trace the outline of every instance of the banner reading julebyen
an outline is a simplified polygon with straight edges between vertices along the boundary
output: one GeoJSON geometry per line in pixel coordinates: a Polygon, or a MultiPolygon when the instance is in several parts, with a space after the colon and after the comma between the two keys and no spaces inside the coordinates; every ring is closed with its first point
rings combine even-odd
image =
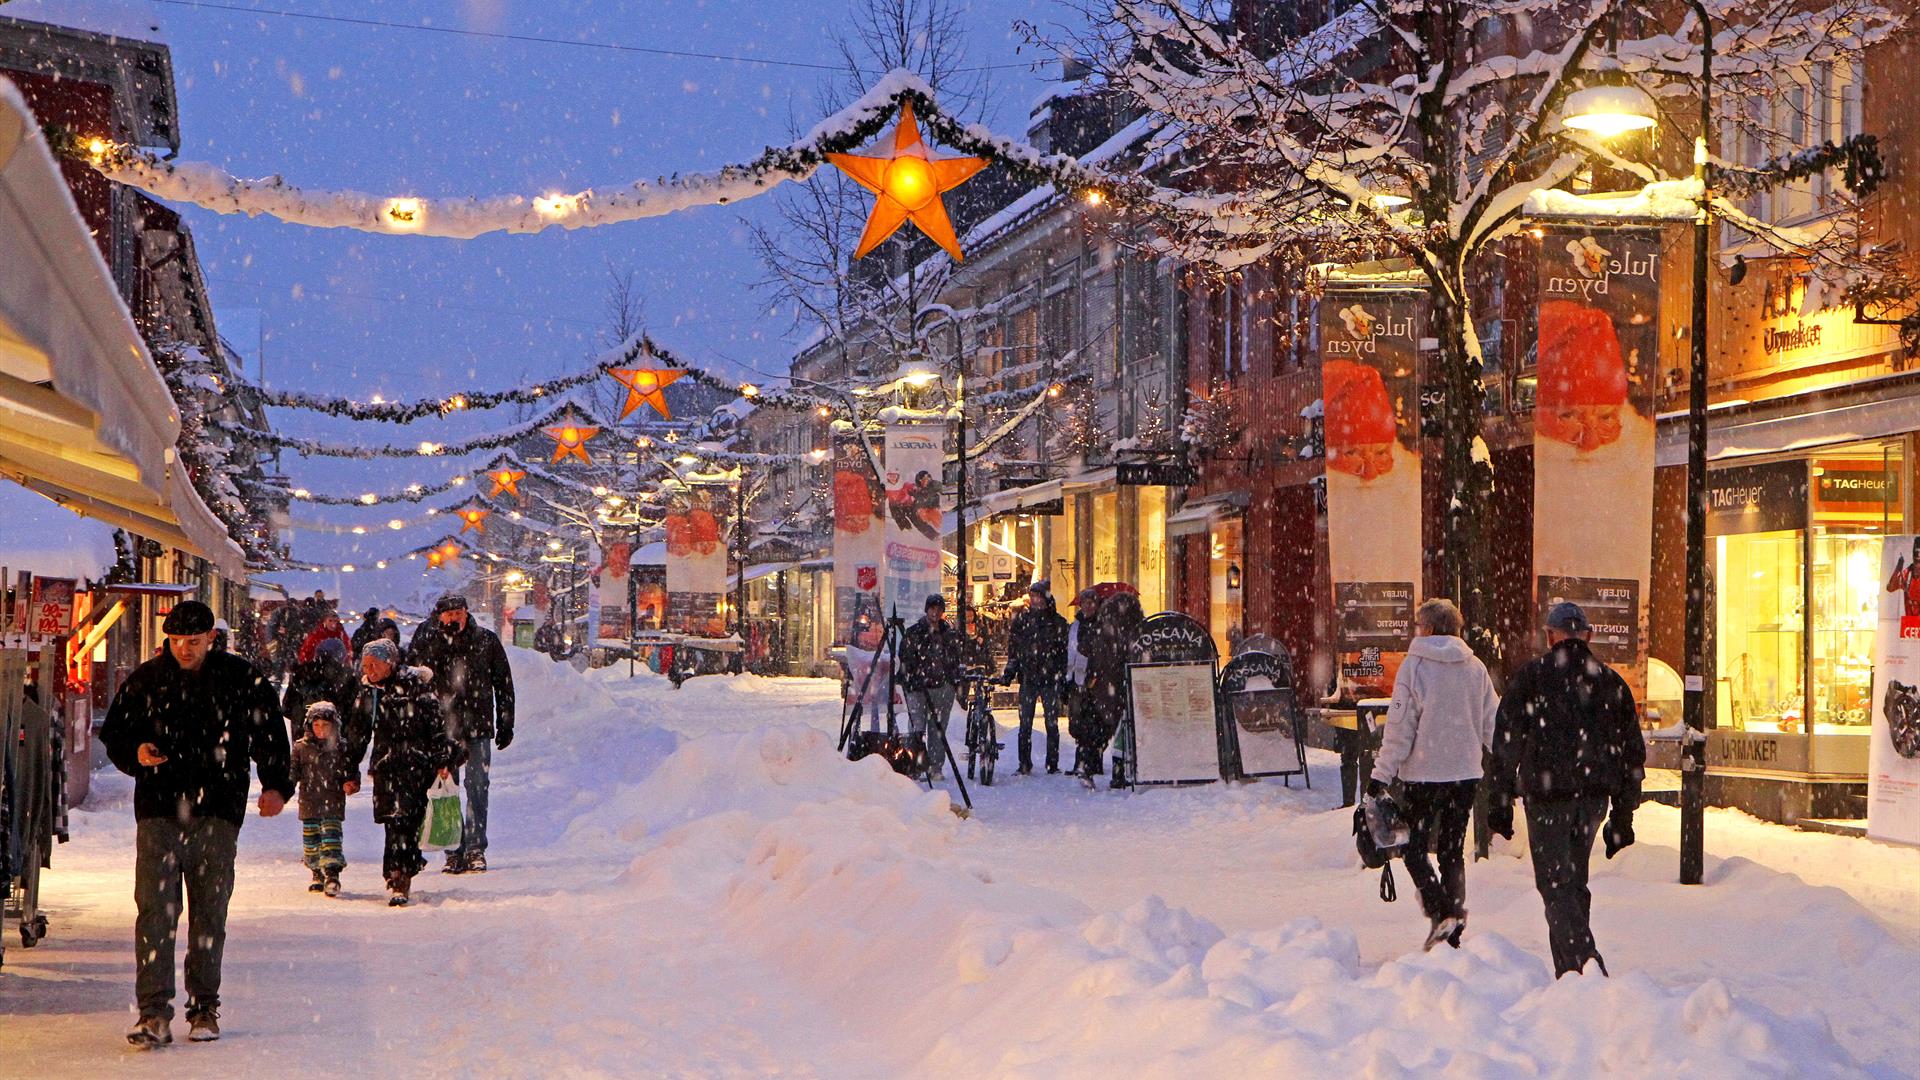
{"type": "Polygon", "coordinates": [[[890,614],[896,610],[908,623],[919,617],[925,598],[941,591],[941,556],[944,426],[938,423],[898,422],[887,425],[884,464],[885,529],[882,592],[890,614]]]}
{"type": "Polygon", "coordinates": [[[595,579],[599,611],[596,640],[626,641],[631,635],[629,622],[631,544],[624,541],[613,541],[606,546],[604,559],[595,579]]]}
{"type": "Polygon", "coordinates": [[[1873,661],[1874,677],[1868,769],[1868,835],[1874,839],[1920,845],[1920,537],[1902,535],[1885,537],[1880,575],[1885,584],[1880,606],[1873,661]]]}
{"type": "Polygon", "coordinates": [[[850,431],[835,434],[833,487],[834,499],[834,643],[839,645],[852,644],[869,651],[877,647],[884,625],[881,601],[881,568],[887,504],[879,477],[874,470],[864,439],[850,431]]]}
{"type": "Polygon", "coordinates": [[[727,553],[721,526],[721,517],[728,493],[724,485],[694,484],[674,494],[665,519],[666,543],[667,627],[672,631],[707,638],[720,638],[726,635],[726,621],[721,605],[727,589],[727,553]]]}
{"type": "Polygon", "coordinates": [[[1598,658],[1619,670],[1639,697],[1645,692],[1647,649],[1645,602],[1651,569],[1655,439],[1653,398],[1658,362],[1660,236],[1650,232],[1558,228],[1546,230],[1540,253],[1535,442],[1534,567],[1538,615],[1563,599],[1581,604],[1594,628],[1592,648],[1598,658]]]}
{"type": "Polygon", "coordinates": [[[1334,594],[1340,695],[1357,699],[1388,695],[1412,637],[1412,616],[1422,570],[1421,469],[1416,368],[1424,298],[1415,292],[1329,290],[1319,301],[1330,565],[1334,594]]]}

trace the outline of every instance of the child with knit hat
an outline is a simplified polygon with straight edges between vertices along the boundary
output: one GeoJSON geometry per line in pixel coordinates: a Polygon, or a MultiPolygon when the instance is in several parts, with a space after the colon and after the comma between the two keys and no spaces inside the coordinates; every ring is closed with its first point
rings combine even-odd
{"type": "Polygon", "coordinates": [[[291,747],[291,772],[298,788],[304,862],[313,873],[309,891],[336,897],[340,890],[340,873],[345,865],[343,846],[343,823],[346,796],[358,788],[358,777],[340,734],[339,712],[333,703],[322,699],[307,706],[303,734],[291,747]]]}

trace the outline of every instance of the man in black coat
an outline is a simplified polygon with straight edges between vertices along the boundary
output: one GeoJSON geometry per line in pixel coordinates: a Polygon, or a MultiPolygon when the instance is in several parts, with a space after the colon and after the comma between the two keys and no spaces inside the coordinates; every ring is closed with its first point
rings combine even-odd
{"type": "Polygon", "coordinates": [[[905,631],[898,656],[911,729],[924,734],[930,775],[937,780],[943,775],[946,727],[963,671],[963,643],[957,627],[945,619],[945,598],[937,593],[926,597],[924,616],[905,631]]]}
{"type": "Polygon", "coordinates": [[[465,760],[463,744],[450,732],[426,669],[402,665],[398,646],[383,638],[370,642],[361,654],[362,683],[346,726],[349,779],[357,781],[361,759],[371,750],[366,770],[373,787],[374,818],[385,825],[383,875],[392,894],[388,905],[402,908],[410,902],[411,881],[426,865],[418,844],[428,802],[428,791],[437,776],[448,774],[465,760]]]}
{"type": "Polygon", "coordinates": [[[378,607],[369,607],[363,614],[363,621],[352,634],[349,640],[351,652],[350,662],[357,664],[361,650],[367,642],[379,636],[381,617],[378,607]]]}
{"type": "Polygon", "coordinates": [[[437,602],[430,618],[416,632],[408,653],[409,662],[432,669],[432,683],[452,732],[463,744],[465,753],[464,802],[465,829],[461,848],[447,853],[444,873],[484,872],[486,868],[488,800],[492,750],[507,748],[514,736],[515,691],[508,659],[498,636],[471,620],[465,597],[450,593],[437,602]]]}
{"type": "Polygon", "coordinates": [[[171,1042],[175,942],[184,886],[189,923],[185,978],[190,1040],[209,1041],[220,1037],[217,1021],[227,908],[234,887],[236,838],[245,818],[251,760],[263,787],[257,806],[262,817],[276,816],[295,792],[289,774],[289,742],[272,685],[236,654],[212,651],[214,612],[200,601],[185,600],[175,605],[163,624],[167,647],[129,674],[111,704],[100,737],[114,766],[135,778],[136,854],[136,990],[140,1019],[127,1036],[130,1043],[144,1048],[171,1042]]]}
{"type": "Polygon", "coordinates": [[[1045,767],[1047,774],[1059,773],[1059,717],[1061,688],[1066,676],[1068,624],[1057,610],[1047,580],[1037,580],[1029,587],[1027,608],[1015,616],[1010,629],[1008,658],[1001,682],[1019,681],[1019,774],[1032,772],[1032,737],[1036,706],[1043,708],[1046,734],[1045,767]]]}
{"type": "Polygon", "coordinates": [[[1543,897],[1556,976],[1581,971],[1590,959],[1606,974],[1591,933],[1588,870],[1595,834],[1603,835],[1608,859],[1634,841],[1632,820],[1644,775],[1645,748],[1632,695],[1623,678],[1593,656],[1588,644],[1593,631],[1581,607],[1565,601],[1550,610],[1545,624],[1550,650],[1514,675],[1498,710],[1490,782],[1490,828],[1511,840],[1513,833],[1512,797],[1524,797],[1537,890],[1543,897]]]}

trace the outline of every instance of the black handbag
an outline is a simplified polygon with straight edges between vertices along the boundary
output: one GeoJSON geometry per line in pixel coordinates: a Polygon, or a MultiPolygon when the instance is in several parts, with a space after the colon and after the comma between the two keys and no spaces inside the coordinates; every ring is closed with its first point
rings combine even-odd
{"type": "Polygon", "coordinates": [[[1389,828],[1398,823],[1390,802],[1383,806],[1370,796],[1366,796],[1354,807],[1353,828],[1357,851],[1365,868],[1382,870],[1378,895],[1385,902],[1397,901],[1397,890],[1391,862],[1405,853],[1405,843],[1383,845],[1376,840],[1374,824],[1369,821],[1368,809],[1374,808],[1375,816],[1387,819],[1381,823],[1389,828]]]}

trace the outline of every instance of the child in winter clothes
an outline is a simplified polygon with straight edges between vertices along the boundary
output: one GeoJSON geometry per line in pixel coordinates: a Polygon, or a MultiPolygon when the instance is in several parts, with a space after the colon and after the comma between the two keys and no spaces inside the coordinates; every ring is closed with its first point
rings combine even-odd
{"type": "Polygon", "coordinates": [[[339,711],[332,702],[321,700],[307,706],[304,735],[292,745],[291,772],[298,788],[304,860],[314,876],[308,890],[336,897],[340,889],[340,873],[345,865],[343,849],[343,824],[346,796],[358,788],[358,776],[341,735],[339,711]]]}

